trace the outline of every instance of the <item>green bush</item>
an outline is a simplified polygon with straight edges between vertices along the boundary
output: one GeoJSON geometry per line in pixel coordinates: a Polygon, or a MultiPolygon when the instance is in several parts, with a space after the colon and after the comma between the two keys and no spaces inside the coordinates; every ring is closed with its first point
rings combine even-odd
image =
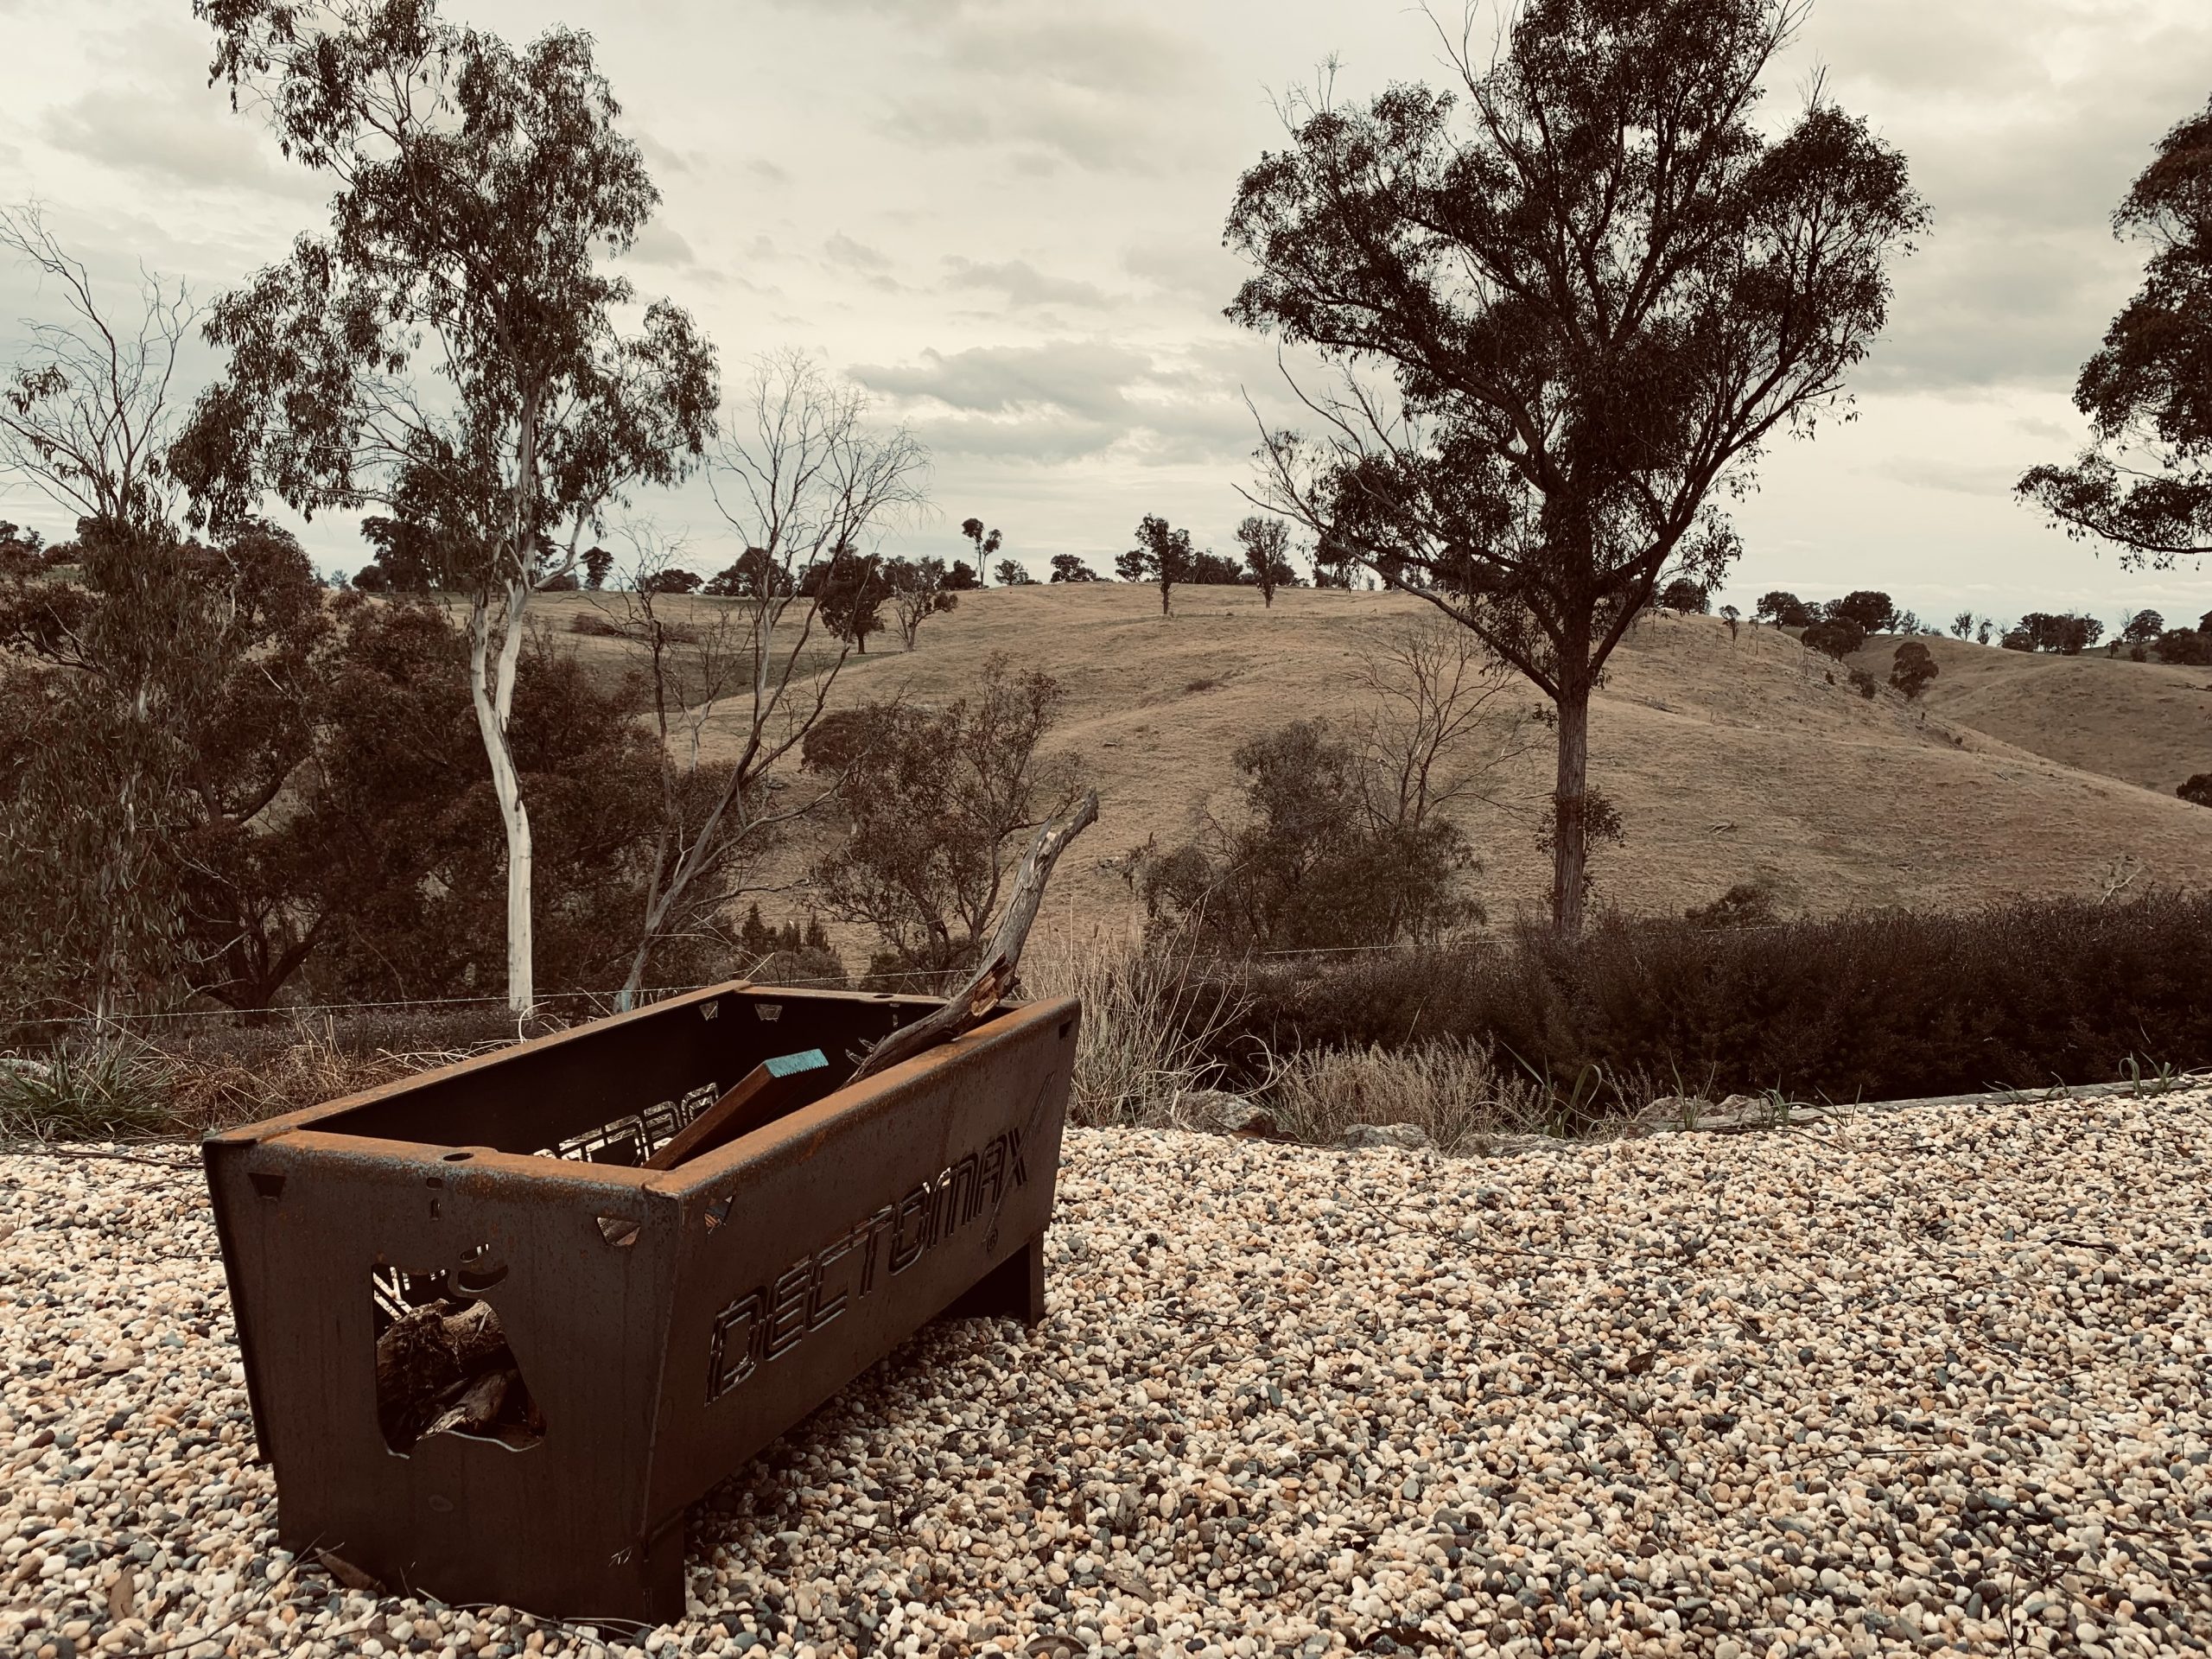
{"type": "Polygon", "coordinates": [[[37,1059],[0,1058],[0,1142],[138,1139],[174,1128],[162,1070],[132,1044],[111,1039],[54,1047],[37,1059]]]}
{"type": "Polygon", "coordinates": [[[2120,1079],[2132,1056],[2187,1069],[2212,1061],[2212,1002],[2201,991],[2212,975],[2212,896],[2155,893],[2127,902],[2022,901],[1950,915],[1879,911],[1750,927],[1714,926],[1711,918],[1605,918],[1577,942],[1529,930],[1500,944],[1372,956],[1217,964],[1203,1009],[1234,1011],[1212,1045],[1234,1081],[1255,1076],[1266,1051],[1394,1046],[1442,1039],[1488,1043],[1545,1076],[1573,1077],[1589,1071],[1674,1092],[1674,1081],[1709,1095],[1780,1089],[1797,1098],[1878,1100],[2120,1079]]]}

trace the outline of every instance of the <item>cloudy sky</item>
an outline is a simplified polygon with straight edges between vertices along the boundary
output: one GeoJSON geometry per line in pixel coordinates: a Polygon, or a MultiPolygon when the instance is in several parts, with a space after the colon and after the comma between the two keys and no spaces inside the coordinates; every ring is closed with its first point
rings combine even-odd
{"type": "MultiPolygon", "coordinates": [[[[1443,75],[1432,26],[1417,7],[1294,0],[447,0],[454,15],[521,39],[553,17],[590,31],[667,200],[631,263],[640,287],[690,306],[715,339],[732,378],[752,354],[793,344],[820,353],[922,434],[934,454],[935,517],[903,534],[907,547],[951,553],[963,517],[982,516],[1038,570],[1063,550],[1106,567],[1142,513],[1160,512],[1215,547],[1228,546],[1253,436],[1240,389],[1271,397],[1274,351],[1220,318],[1243,271],[1219,239],[1236,175],[1281,134],[1274,101],[1335,54],[1344,93],[1443,75]]],[[[2081,431],[2066,396],[2080,364],[2135,282],[2139,257],[2110,238],[2108,213],[2163,131],[2212,96],[2212,10],[2198,0],[1821,0],[1772,90],[1786,109],[1813,72],[1909,156],[1936,228],[1899,275],[1891,330],[1858,379],[1857,420],[1775,449],[1738,518],[1748,549],[1731,594],[1884,587],[1929,617],[2079,607],[2108,616],[2145,603],[2192,616],[2212,603],[2212,575],[2128,573],[2046,529],[2008,496],[2024,467],[2069,454],[2081,431]]],[[[187,277],[203,296],[235,283],[319,220],[322,193],[207,84],[207,40],[186,0],[0,0],[0,199],[43,200],[57,229],[123,300],[137,264],[187,277]]],[[[712,570],[735,550],[697,488],[637,503],[712,570]]],[[[17,271],[0,271],[0,330],[51,306],[17,271]]],[[[306,535],[326,568],[365,562],[350,525],[316,523],[306,535]]],[[[54,533],[67,527],[51,507],[18,493],[0,511],[54,533]]]]}

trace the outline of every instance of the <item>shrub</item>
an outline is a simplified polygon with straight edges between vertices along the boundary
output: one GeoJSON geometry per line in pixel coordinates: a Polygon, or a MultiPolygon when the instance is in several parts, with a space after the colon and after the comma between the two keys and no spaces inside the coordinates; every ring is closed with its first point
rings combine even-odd
{"type": "Polygon", "coordinates": [[[2175,629],[2161,634],[2151,646],[2152,654],[2161,663],[2175,665],[2212,666],[2212,633],[2195,629],[2175,629]]]}
{"type": "Polygon", "coordinates": [[[864,706],[824,712],[808,730],[801,744],[802,763],[809,769],[825,773],[842,772],[863,753],[871,740],[869,735],[881,718],[881,710],[874,705],[864,706]]]}
{"type": "Polygon", "coordinates": [[[1876,696],[1878,690],[1878,683],[1868,671],[1861,668],[1854,667],[1850,670],[1849,677],[1852,686],[1866,699],[1872,700],[1876,696]]]}
{"type": "Polygon", "coordinates": [[[814,874],[830,913],[874,929],[883,947],[870,962],[871,975],[950,974],[974,964],[996,916],[1001,894],[1038,821],[1065,810],[1077,795],[1077,760],[1039,752],[1066,696],[1058,681],[1036,670],[1015,671],[1003,655],[991,655],[970,692],[938,710],[899,703],[871,705],[831,737],[802,749],[810,765],[828,769],[838,756],[834,794],[849,832],[842,845],[814,864],[814,874]]]}
{"type": "Polygon", "coordinates": [[[842,988],[849,976],[819,918],[810,916],[804,925],[794,920],[778,925],[765,923],[758,902],[752,904],[735,939],[742,975],[760,983],[816,985],[842,988]]]}
{"type": "Polygon", "coordinates": [[[2118,1079],[2135,1055],[2186,1068],[2212,1061],[2212,1003],[2199,994],[2212,969],[2212,896],[2153,893],[2125,901],[2023,900],[1951,915],[1878,911],[1751,928],[1610,916],[1577,941],[1529,930],[1502,942],[1330,960],[1251,962],[1219,968],[1198,1007],[1230,1013],[1211,1045],[1231,1081],[1263,1077],[1272,1053],[1453,1040],[1488,1045],[1553,1078],[1603,1076],[1609,1108],[1682,1084],[1709,1094],[1780,1089],[1798,1098],[1878,1100],[2118,1079]]]}
{"type": "Polygon", "coordinates": [[[1243,778],[1243,813],[1236,823],[1206,823],[1193,842],[1139,858],[1132,870],[1154,933],[1173,932],[1220,951],[1357,947],[1433,937],[1479,914],[1478,907],[1459,894],[1459,875],[1472,861],[1462,836],[1440,815],[1417,821],[1384,815],[1367,787],[1362,753],[1315,721],[1298,721],[1243,743],[1233,760],[1243,778]]]}
{"type": "Polygon", "coordinates": [[[1763,876],[1730,887],[1720,897],[1705,905],[1687,909],[1683,916],[1694,926],[1708,929],[1764,926],[1772,925],[1779,919],[1777,885],[1771,877],[1763,876]]]}
{"type": "Polygon", "coordinates": [[[2212,806],[2212,773],[2194,774],[2185,782],[2177,787],[2176,793],[2183,800],[2204,806],[2212,806]]]}

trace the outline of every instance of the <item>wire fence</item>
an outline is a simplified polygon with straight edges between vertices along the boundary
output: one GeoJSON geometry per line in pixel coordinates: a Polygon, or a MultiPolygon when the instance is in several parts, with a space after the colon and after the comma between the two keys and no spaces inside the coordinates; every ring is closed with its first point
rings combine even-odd
{"type": "MultiPolygon", "coordinates": [[[[262,1020],[315,1016],[337,1017],[369,1012],[474,1007],[491,1011],[509,1002],[504,993],[468,995],[274,1004],[264,1009],[223,1007],[100,1012],[91,1009],[58,1015],[0,1016],[0,1027],[120,1027],[187,1020],[262,1020]]],[[[1260,950],[1231,956],[1175,952],[1177,964],[1186,969],[1211,969],[1243,965],[1255,961],[1421,954],[1474,954],[1499,948],[1495,941],[1480,940],[1425,945],[1408,943],[1260,950]]],[[[832,976],[778,977],[774,983],[796,988],[874,988],[885,982],[946,981],[956,969],[914,969],[832,976]]],[[[618,988],[602,990],[569,990],[537,994],[531,1014],[554,1012],[552,1005],[582,1005],[601,1013],[617,1011],[623,994],[618,988]]],[[[694,984],[644,988],[631,995],[636,1007],[707,988],[726,980],[694,984]]]]}

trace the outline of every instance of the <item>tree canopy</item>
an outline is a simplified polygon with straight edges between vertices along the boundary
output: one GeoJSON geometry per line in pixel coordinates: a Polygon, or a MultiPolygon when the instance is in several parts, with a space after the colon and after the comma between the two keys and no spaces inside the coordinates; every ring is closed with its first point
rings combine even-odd
{"type": "Polygon", "coordinates": [[[2069,464],[2036,467],[2020,479],[2016,490],[2075,537],[2094,537],[2119,545],[2123,563],[2165,567],[2179,557],[2212,552],[2212,105],[2174,126],[2113,215],[2114,234],[2151,246],[2144,284],[2108,327],[2101,348],[2083,367],[2074,393],[2075,406],[2090,423],[2094,441],[2069,464]]]}
{"type": "Polygon", "coordinates": [[[1784,0],[1533,0],[1509,14],[1499,52],[1486,63],[1454,51],[1459,85],[1448,92],[1402,83],[1363,105],[1337,104],[1327,88],[1293,103],[1291,144],[1247,169],[1227,220],[1226,242],[1257,267],[1227,310],[1233,320],[1314,350],[1342,372],[1332,391],[1299,388],[1316,429],[1264,435],[1257,499],[1308,529],[1335,559],[1350,558],[1465,624],[1555,702],[1559,749],[1553,821],[1554,925],[1579,930],[1583,904],[1588,698],[1609,657],[1668,568],[1711,587],[1738,551],[1714,498],[1746,486],[1763,445],[1835,404],[1887,315],[1889,262],[1927,222],[1901,156],[1816,90],[1794,119],[1770,124],[1758,111],[1764,74],[1804,11],[1784,0]]]}

